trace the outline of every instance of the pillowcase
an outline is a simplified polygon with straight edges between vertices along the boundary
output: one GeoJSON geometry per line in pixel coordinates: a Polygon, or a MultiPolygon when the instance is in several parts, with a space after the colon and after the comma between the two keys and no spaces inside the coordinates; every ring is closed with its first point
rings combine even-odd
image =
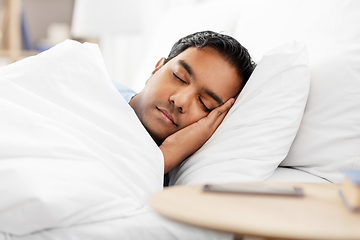
{"type": "MultiPolygon", "coordinates": [[[[360,29],[353,24],[360,21],[360,1],[335,1],[330,9],[326,9],[326,13],[321,13],[328,21],[315,24],[316,29],[322,29],[323,33],[313,45],[313,51],[309,53],[314,54],[311,69],[311,90],[307,107],[299,132],[287,157],[280,165],[285,166],[290,166],[326,179],[335,183],[341,183],[343,179],[342,169],[360,169],[360,50],[360,29]]],[[[319,7],[319,12],[324,10],[319,7]]]]}
{"type": "Polygon", "coordinates": [[[344,177],[340,169],[349,168],[360,168],[360,32],[360,28],[353,24],[360,21],[360,1],[354,0],[320,0],[316,1],[308,0],[297,1],[277,0],[258,0],[251,6],[244,8],[237,24],[235,37],[238,37],[256,59],[266,50],[292,39],[303,42],[308,47],[311,77],[311,89],[305,113],[299,131],[286,159],[280,165],[299,169],[336,183],[340,183],[344,177]],[[249,23],[246,19],[259,19],[249,23]]]}
{"type": "Polygon", "coordinates": [[[287,154],[298,130],[302,118],[308,95],[310,77],[307,52],[305,45],[296,42],[292,42],[276,48],[264,55],[243,90],[223,121],[211,138],[199,150],[170,172],[170,185],[216,183],[240,181],[262,181],[269,177],[287,154]]]}

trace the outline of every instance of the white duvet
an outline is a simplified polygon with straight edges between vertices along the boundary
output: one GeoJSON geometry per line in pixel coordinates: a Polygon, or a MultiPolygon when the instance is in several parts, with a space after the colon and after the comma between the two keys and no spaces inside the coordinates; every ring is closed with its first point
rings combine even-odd
{"type": "Polygon", "coordinates": [[[66,227],[128,217],[148,211],[145,203],[149,195],[162,189],[163,173],[163,155],[141,124],[133,111],[111,83],[97,46],[92,44],[82,44],[69,40],[45,52],[0,69],[0,233],[21,236],[41,230],[66,227]]]}

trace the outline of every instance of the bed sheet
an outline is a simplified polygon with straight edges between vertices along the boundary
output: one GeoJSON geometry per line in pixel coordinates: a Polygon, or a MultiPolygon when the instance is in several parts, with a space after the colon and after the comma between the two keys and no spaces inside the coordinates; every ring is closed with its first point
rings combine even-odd
{"type": "Polygon", "coordinates": [[[142,213],[147,197],[153,193],[162,189],[163,179],[163,156],[160,150],[139,120],[133,110],[114,87],[108,75],[98,47],[93,44],[83,44],[73,41],[66,41],[36,56],[25,59],[0,69],[0,193],[0,232],[10,235],[23,236],[47,229],[69,227],[127,217],[142,213]]]}
{"type": "Polygon", "coordinates": [[[108,75],[98,47],[92,44],[82,44],[72,41],[67,41],[34,57],[28,58],[0,69],[0,147],[0,193],[0,239],[38,240],[43,239],[117,239],[229,239],[231,236],[170,221],[156,214],[147,203],[148,197],[155,192],[162,190],[163,176],[163,157],[160,150],[143,127],[131,108],[112,84],[108,75]]]}
{"type": "Polygon", "coordinates": [[[190,240],[194,239],[199,240],[228,240],[233,239],[233,235],[196,227],[176,222],[161,216],[151,209],[146,213],[130,217],[101,222],[90,224],[79,225],[71,227],[48,230],[43,231],[21,237],[12,236],[0,234],[0,240],[61,240],[65,239],[78,240],[95,240],[104,239],[109,240],[130,239],[135,240],[139,239],[154,240],[159,240],[180,239],[190,240]]]}
{"type": "Polygon", "coordinates": [[[266,181],[267,182],[301,182],[322,183],[330,183],[329,181],[325,179],[312,174],[304,171],[289,167],[278,167],[274,172],[266,181]]]}

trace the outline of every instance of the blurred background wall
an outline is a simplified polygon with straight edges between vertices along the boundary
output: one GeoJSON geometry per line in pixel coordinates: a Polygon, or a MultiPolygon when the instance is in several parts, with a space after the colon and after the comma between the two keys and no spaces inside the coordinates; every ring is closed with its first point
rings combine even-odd
{"type": "MultiPolygon", "coordinates": [[[[29,38],[29,42],[33,51],[40,46],[48,36],[48,31],[51,30],[51,26],[55,24],[61,24],[68,27],[68,30],[70,30],[74,1],[76,0],[21,0],[23,15],[27,29],[27,33],[29,38]]],[[[4,9],[5,0],[0,0],[0,9],[4,9]]]]}
{"type": "MultiPolygon", "coordinates": [[[[71,23],[74,0],[23,0],[23,9],[30,39],[31,45],[35,48],[41,48],[41,46],[48,37],[48,31],[51,31],[52,27],[56,26],[56,24],[63,25],[64,29],[59,31],[64,31],[68,30],[68,35],[69,33],[71,23]]],[[[66,32],[63,32],[64,36],[65,36],[66,32]]]]}

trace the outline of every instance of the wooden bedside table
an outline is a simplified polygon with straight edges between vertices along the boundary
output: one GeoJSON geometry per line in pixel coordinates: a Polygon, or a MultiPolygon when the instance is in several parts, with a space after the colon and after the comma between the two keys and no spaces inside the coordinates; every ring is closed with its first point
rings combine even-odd
{"type": "Polygon", "coordinates": [[[215,193],[202,192],[202,186],[183,186],[169,187],[151,197],[149,202],[157,212],[166,217],[185,223],[201,227],[232,233],[237,237],[252,236],[274,239],[325,239],[330,240],[360,239],[360,213],[350,212],[343,203],[338,192],[341,185],[331,184],[297,183],[292,184],[274,183],[260,183],[266,185],[291,185],[303,188],[305,196],[301,197],[268,196],[215,193]]]}

